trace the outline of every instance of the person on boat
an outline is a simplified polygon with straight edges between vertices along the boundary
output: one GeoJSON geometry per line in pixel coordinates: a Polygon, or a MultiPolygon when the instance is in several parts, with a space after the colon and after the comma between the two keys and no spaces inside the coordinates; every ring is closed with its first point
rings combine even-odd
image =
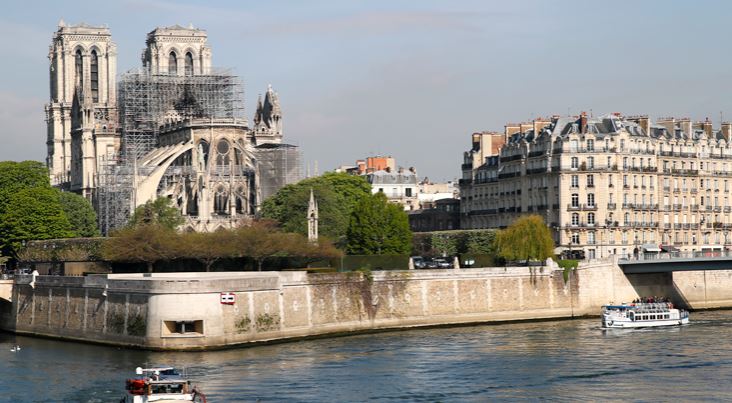
{"type": "Polygon", "coordinates": [[[160,378],[159,371],[156,370],[153,375],[152,378],[153,381],[158,381],[160,378]]]}

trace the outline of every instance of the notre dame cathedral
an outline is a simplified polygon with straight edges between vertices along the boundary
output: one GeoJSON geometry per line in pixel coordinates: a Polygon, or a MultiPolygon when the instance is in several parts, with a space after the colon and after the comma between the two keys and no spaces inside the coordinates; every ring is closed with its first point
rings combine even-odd
{"type": "Polygon", "coordinates": [[[300,180],[300,155],[298,147],[282,143],[282,113],[277,93],[269,87],[258,101],[252,127],[244,114],[244,90],[240,79],[226,70],[213,67],[206,32],[191,26],[159,27],[148,33],[141,67],[117,76],[116,63],[117,50],[108,27],[96,27],[85,24],[67,25],[61,20],[50,47],[50,102],[46,105],[47,135],[47,163],[53,185],[81,194],[93,202],[103,234],[125,224],[134,208],[158,197],[169,197],[186,219],[184,230],[209,231],[233,226],[252,217],[263,200],[285,185],[300,180]]]}

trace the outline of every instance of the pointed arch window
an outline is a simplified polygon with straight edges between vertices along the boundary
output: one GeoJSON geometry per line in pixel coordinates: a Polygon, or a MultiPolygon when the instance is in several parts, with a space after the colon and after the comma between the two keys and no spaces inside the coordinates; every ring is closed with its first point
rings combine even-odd
{"type": "Polygon", "coordinates": [[[75,85],[79,88],[82,84],[83,72],[83,62],[81,49],[78,49],[75,54],[75,85]]]}
{"type": "Polygon", "coordinates": [[[185,76],[189,76],[193,75],[193,58],[191,53],[187,52],[185,55],[185,76]]]}
{"type": "Polygon", "coordinates": [[[99,80],[98,71],[99,73],[98,64],[98,58],[96,50],[92,50],[91,54],[90,69],[90,75],[91,87],[92,99],[94,103],[99,102],[99,80]]]}
{"type": "Polygon", "coordinates": [[[169,56],[168,69],[168,74],[171,75],[177,75],[177,56],[175,52],[173,52],[175,51],[171,52],[169,56]]]}

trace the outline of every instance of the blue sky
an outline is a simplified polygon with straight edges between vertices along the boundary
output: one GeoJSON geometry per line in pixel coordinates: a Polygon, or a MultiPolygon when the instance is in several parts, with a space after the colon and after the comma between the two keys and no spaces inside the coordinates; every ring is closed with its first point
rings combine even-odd
{"type": "Polygon", "coordinates": [[[399,165],[417,167],[419,174],[438,181],[459,177],[463,151],[469,148],[471,132],[483,130],[502,130],[505,123],[552,115],[592,111],[596,114],[616,112],[713,120],[718,127],[720,115],[732,121],[732,79],[729,18],[732,14],[732,2],[718,1],[519,1],[209,1],[131,0],[123,1],[3,1],[0,17],[0,34],[6,39],[0,71],[0,160],[45,159],[45,132],[43,105],[48,99],[48,45],[61,17],[68,23],[108,24],[118,48],[118,73],[139,66],[146,33],[158,26],[193,24],[207,30],[215,66],[232,67],[246,85],[247,116],[251,119],[257,96],[271,83],[279,93],[284,113],[285,141],[299,145],[311,167],[316,160],[321,172],[372,154],[393,155],[399,165]]]}

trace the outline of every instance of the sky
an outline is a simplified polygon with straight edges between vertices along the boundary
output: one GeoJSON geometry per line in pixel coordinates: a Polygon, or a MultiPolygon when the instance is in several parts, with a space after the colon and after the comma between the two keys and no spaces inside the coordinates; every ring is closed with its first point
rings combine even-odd
{"type": "Polygon", "coordinates": [[[5,37],[0,72],[0,160],[42,160],[46,157],[44,104],[49,100],[48,48],[60,18],[68,24],[108,25],[118,48],[118,74],[138,66],[147,33],[158,26],[192,25],[207,31],[214,65],[232,68],[245,82],[247,114],[251,123],[257,98],[271,84],[279,94],[283,111],[284,141],[301,147],[304,164],[320,173],[371,155],[392,155],[400,166],[417,168],[419,176],[441,181],[459,178],[463,151],[470,148],[470,133],[486,130],[502,131],[504,124],[557,114],[604,113],[646,114],[654,118],[669,116],[710,119],[718,126],[721,119],[732,121],[732,58],[729,23],[732,1],[573,1],[553,0],[469,1],[392,0],[224,1],[123,0],[119,1],[5,1],[0,6],[0,36],[5,37]]]}

